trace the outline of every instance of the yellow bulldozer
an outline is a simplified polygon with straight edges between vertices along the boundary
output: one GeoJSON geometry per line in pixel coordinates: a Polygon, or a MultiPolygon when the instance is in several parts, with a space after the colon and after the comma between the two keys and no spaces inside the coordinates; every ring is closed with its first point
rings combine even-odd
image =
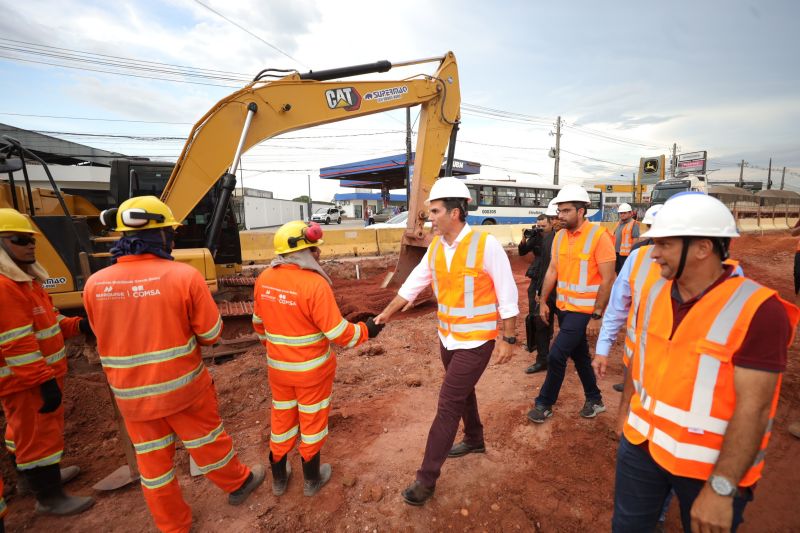
{"type": "MultiPolygon", "coordinates": [[[[175,165],[161,163],[120,161],[112,164],[110,195],[116,205],[132,196],[157,192],[179,220],[186,221],[177,234],[175,259],[192,265],[202,273],[213,292],[241,262],[237,223],[230,205],[242,154],[259,143],[284,133],[401,108],[421,105],[420,121],[415,162],[408,203],[409,217],[393,282],[402,282],[422,257],[431,237],[422,230],[426,215],[424,201],[439,173],[449,144],[444,175],[451,175],[456,137],[460,120],[460,93],[457,63],[452,51],[443,56],[396,63],[388,61],[303,73],[264,69],[248,85],[221,100],[195,124],[175,165]],[[380,81],[345,80],[349,78],[423,63],[437,63],[437,71],[400,80],[380,81]],[[198,214],[201,204],[206,210],[198,214]]],[[[62,193],[44,161],[12,138],[0,139],[0,176],[7,175],[7,182],[0,182],[0,207],[12,207],[27,215],[43,236],[36,254],[50,275],[46,287],[59,309],[81,308],[81,293],[89,274],[110,264],[110,248],[119,237],[99,224],[100,208],[81,196],[62,193]],[[52,188],[31,188],[26,165],[42,164],[52,188]]]]}

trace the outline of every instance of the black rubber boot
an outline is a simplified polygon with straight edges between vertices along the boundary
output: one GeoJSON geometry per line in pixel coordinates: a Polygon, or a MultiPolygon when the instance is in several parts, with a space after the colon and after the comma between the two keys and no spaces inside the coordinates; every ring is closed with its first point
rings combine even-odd
{"type": "Polygon", "coordinates": [[[36,509],[36,514],[65,515],[71,515],[78,514],[88,509],[95,503],[91,497],[70,496],[63,491],[61,480],[61,472],[58,464],[55,464],[23,471],[29,485],[37,500],[36,509]]]}
{"type": "Polygon", "coordinates": [[[269,456],[273,479],[272,484],[272,490],[274,495],[279,496],[284,494],[288,486],[288,484],[291,474],[291,466],[287,460],[288,455],[284,455],[279,462],[274,462],[272,452],[270,452],[269,456]]]}
{"type": "Polygon", "coordinates": [[[313,496],[327,483],[331,476],[332,470],[328,463],[320,465],[320,453],[318,453],[307,462],[303,460],[302,462],[304,478],[304,496],[313,496]]]}

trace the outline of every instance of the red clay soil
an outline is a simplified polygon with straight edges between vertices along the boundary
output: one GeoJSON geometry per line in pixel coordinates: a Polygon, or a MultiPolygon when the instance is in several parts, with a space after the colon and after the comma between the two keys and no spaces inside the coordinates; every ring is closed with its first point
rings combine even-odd
{"type": "MultiPolygon", "coordinates": [[[[487,451],[446,462],[433,499],[421,509],[404,504],[398,493],[412,480],[422,458],[427,432],[433,417],[442,376],[432,305],[426,302],[389,324],[378,339],[353,349],[339,349],[329,436],[322,457],[334,467],[331,482],[314,498],[303,497],[300,459],[295,452],[290,457],[294,473],[287,494],[274,498],[267,483],[240,508],[227,505],[225,495],[204,478],[190,478],[186,451],[180,448],[175,456],[180,483],[194,514],[195,531],[575,531],[609,531],[612,508],[616,441],[613,424],[619,396],[610,386],[621,379],[620,344],[612,355],[611,374],[600,383],[609,412],[589,421],[576,415],[584,400],[577,374],[569,371],[553,419],[539,427],[526,422],[525,414],[545,376],[523,374],[532,357],[520,349],[510,364],[488,366],[477,391],[487,438],[487,451]]],[[[99,368],[82,357],[79,345],[70,358],[71,371],[66,388],[66,449],[64,465],[78,464],[85,471],[68,489],[75,494],[92,494],[91,485],[123,463],[105,381],[99,368]]],[[[798,503],[800,441],[786,432],[789,421],[800,418],[800,366],[797,342],[792,348],[764,474],[740,532],[800,531],[800,507],[798,503]]],[[[250,464],[267,461],[270,397],[266,380],[263,348],[256,347],[232,361],[211,367],[220,401],[221,414],[243,461],[250,464]]],[[[58,519],[33,515],[33,498],[13,495],[15,475],[7,462],[1,463],[11,513],[6,518],[7,531],[155,531],[138,484],[113,493],[95,494],[97,505],[83,515],[58,519]]],[[[346,316],[359,318],[378,313],[395,293],[379,287],[395,258],[330,262],[325,265],[334,278],[338,302],[346,316]],[[355,280],[355,264],[359,264],[361,279],[355,280]]],[[[740,238],[733,250],[748,275],[791,298],[794,238],[774,236],[740,238]]],[[[527,312],[525,270],[529,260],[520,258],[511,253],[523,314],[527,312]]],[[[251,333],[244,322],[226,322],[228,337],[251,333]]],[[[681,531],[675,504],[667,519],[667,531],[681,531]]]]}

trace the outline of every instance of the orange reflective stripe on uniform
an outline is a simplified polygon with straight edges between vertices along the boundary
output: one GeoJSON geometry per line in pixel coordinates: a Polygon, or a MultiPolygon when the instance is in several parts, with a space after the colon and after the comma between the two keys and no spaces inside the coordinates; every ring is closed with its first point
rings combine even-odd
{"type": "Polygon", "coordinates": [[[192,354],[197,346],[196,338],[193,336],[184,344],[180,346],[157,351],[141,353],[128,356],[101,356],[100,361],[103,366],[107,368],[122,369],[137,367],[143,365],[160,363],[168,361],[192,354]]]}
{"type": "MultiPolygon", "coordinates": [[[[751,280],[741,277],[731,277],[701,298],[672,335],[670,303],[672,284],[662,277],[645,291],[644,303],[638,310],[642,324],[630,369],[635,389],[625,427],[625,435],[634,445],[649,439],[651,455],[658,463],[674,475],[705,479],[710,475],[719,456],[724,437],[735,408],[736,396],[733,381],[732,355],[739,350],[754,314],[761,304],[776,293],[751,280]],[[680,380],[671,377],[680,374],[680,380]]],[[[776,409],[780,385],[780,378],[774,391],[769,423],[764,432],[760,451],[739,485],[749,486],[759,479],[776,409]]],[[[793,306],[781,300],[787,310],[794,310],[793,306]]],[[[797,316],[790,312],[791,321],[796,325],[797,316]]]]}
{"type": "Polygon", "coordinates": [[[168,484],[174,480],[174,468],[170,468],[165,474],[152,478],[148,478],[140,474],[141,485],[145,488],[152,490],[160,488],[168,484]]]}
{"type": "Polygon", "coordinates": [[[63,450],[60,450],[55,453],[46,457],[34,461],[26,462],[18,462],[15,467],[19,470],[29,470],[35,468],[56,464],[60,462],[62,458],[63,454],[63,450]]]}
{"type": "Polygon", "coordinates": [[[309,435],[301,433],[300,437],[302,442],[306,444],[314,444],[319,442],[323,439],[328,435],[328,427],[326,426],[323,430],[315,434],[309,435]]]}
{"type": "Polygon", "coordinates": [[[26,325],[9,330],[0,333],[0,345],[7,344],[19,339],[23,338],[30,334],[34,333],[33,324],[26,325]]]}
{"type": "Polygon", "coordinates": [[[176,442],[176,437],[175,433],[170,433],[170,434],[162,438],[140,443],[133,443],[136,454],[143,454],[159,450],[171,445],[176,442]]]}
{"type": "Polygon", "coordinates": [[[205,368],[202,362],[195,369],[188,373],[173,380],[154,384],[137,387],[125,388],[111,386],[111,388],[117,398],[123,400],[144,398],[169,393],[179,389],[187,385],[192,382],[204,372],[205,368]]]}
{"type": "Polygon", "coordinates": [[[324,354],[316,358],[300,362],[287,362],[274,359],[268,356],[267,359],[269,367],[290,372],[303,372],[315,369],[321,366],[329,360],[331,356],[331,351],[329,347],[324,354]]]}
{"type": "Polygon", "coordinates": [[[299,425],[292,426],[292,428],[285,432],[280,434],[270,433],[270,439],[275,442],[279,443],[284,442],[296,436],[299,432],[299,425]]]}
{"type": "Polygon", "coordinates": [[[37,350],[37,351],[29,353],[19,355],[15,356],[5,356],[5,360],[9,367],[16,367],[39,362],[43,360],[43,356],[41,352],[37,350]]]}
{"type": "Polygon", "coordinates": [[[222,321],[220,316],[217,321],[213,327],[209,330],[203,333],[196,334],[196,336],[205,341],[210,341],[214,339],[221,334],[222,326],[222,321]]]}

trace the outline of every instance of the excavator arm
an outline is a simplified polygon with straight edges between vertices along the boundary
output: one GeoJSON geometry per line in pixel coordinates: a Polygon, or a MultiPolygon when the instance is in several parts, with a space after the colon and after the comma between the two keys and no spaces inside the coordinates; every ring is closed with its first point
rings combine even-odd
{"type": "Polygon", "coordinates": [[[271,82],[259,79],[220,101],[194,126],[162,194],[162,200],[169,205],[178,220],[184,220],[208,191],[222,178],[221,200],[213,216],[206,245],[214,252],[223,216],[236,182],[235,174],[242,154],[263,141],[287,132],[417,105],[421,106],[420,123],[408,209],[410,214],[402,245],[395,281],[402,281],[421,257],[427,244],[423,230],[425,216],[424,201],[439,174],[447,145],[451,144],[448,166],[451,170],[455,133],[460,117],[460,92],[456,59],[451,51],[442,57],[392,64],[386,61],[370,64],[302,74],[294,73],[271,82]],[[390,70],[395,67],[434,61],[440,64],[433,75],[397,81],[328,81],[334,79],[390,70]]]}

